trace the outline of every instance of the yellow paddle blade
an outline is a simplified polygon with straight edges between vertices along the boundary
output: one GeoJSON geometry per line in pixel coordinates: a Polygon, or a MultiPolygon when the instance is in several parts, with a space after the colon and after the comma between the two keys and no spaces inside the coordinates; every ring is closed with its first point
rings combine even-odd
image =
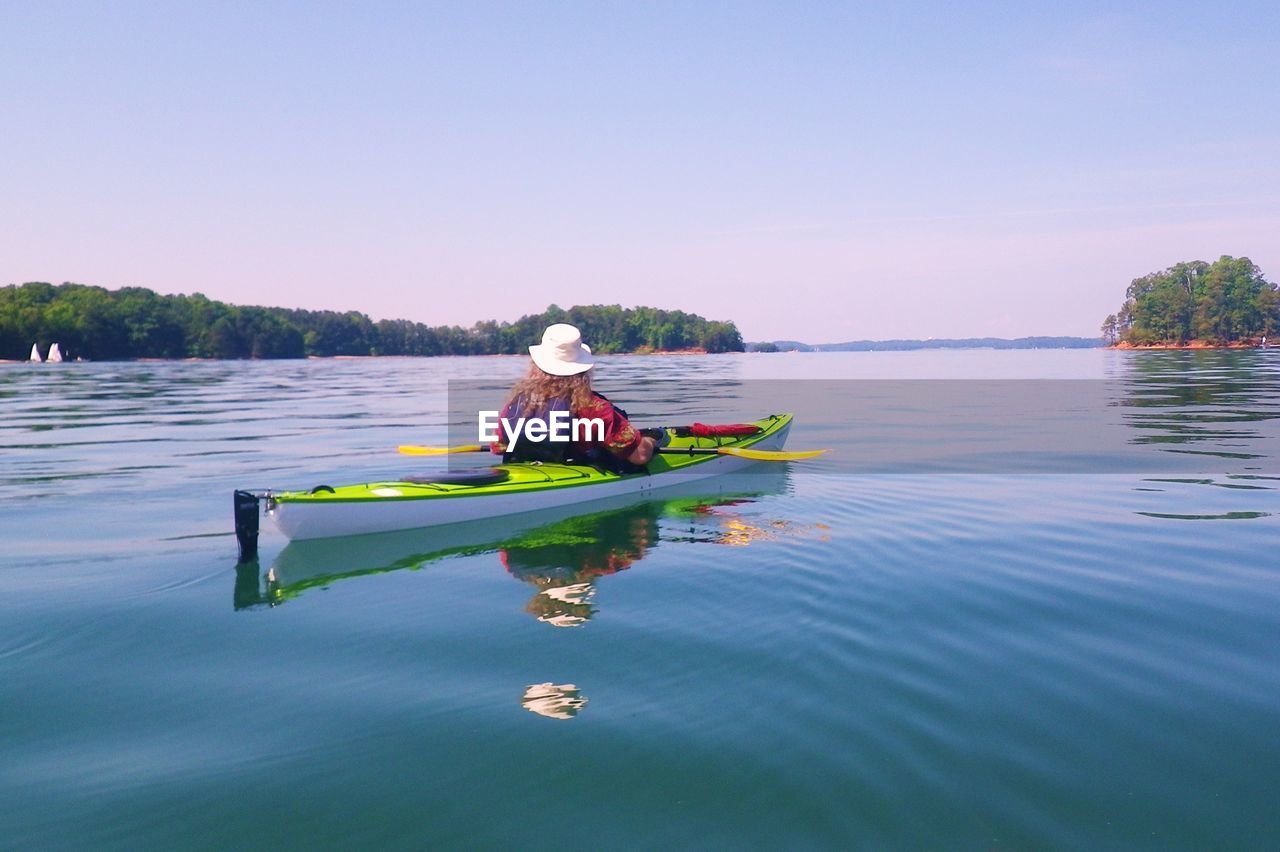
{"type": "Polygon", "coordinates": [[[455,447],[431,447],[411,445],[400,445],[397,450],[402,454],[424,456],[431,456],[458,453],[473,452],[481,452],[488,448],[478,445],[463,445],[455,447]]]}
{"type": "Polygon", "coordinates": [[[814,458],[825,453],[826,449],[796,451],[781,451],[759,450],[748,448],[721,447],[716,449],[719,454],[732,455],[753,460],[764,461],[793,461],[814,458]]]}

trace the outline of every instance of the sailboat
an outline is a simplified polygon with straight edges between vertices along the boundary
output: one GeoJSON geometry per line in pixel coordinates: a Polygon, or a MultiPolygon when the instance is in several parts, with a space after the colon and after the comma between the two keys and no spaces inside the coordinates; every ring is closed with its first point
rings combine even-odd
{"type": "Polygon", "coordinates": [[[37,363],[44,362],[39,351],[38,344],[33,344],[30,356],[29,361],[37,363]]]}
{"type": "Polygon", "coordinates": [[[55,342],[51,346],[47,360],[49,363],[58,363],[63,361],[63,357],[60,351],[59,344],[55,342]]]}

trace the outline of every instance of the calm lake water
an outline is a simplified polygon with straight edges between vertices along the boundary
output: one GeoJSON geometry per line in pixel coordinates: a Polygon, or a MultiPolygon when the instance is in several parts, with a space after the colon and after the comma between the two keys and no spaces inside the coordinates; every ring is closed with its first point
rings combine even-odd
{"type": "Polygon", "coordinates": [[[843,379],[860,388],[925,388],[919,400],[853,408],[812,404],[798,416],[788,447],[830,446],[827,459],[768,469],[656,501],[472,527],[291,545],[265,524],[259,562],[237,569],[230,492],[395,478],[424,463],[394,454],[396,444],[445,441],[448,380],[510,382],[525,366],[514,358],[219,363],[0,365],[0,847],[301,848],[324,846],[762,846],[1274,848],[1280,841],[1280,441],[1280,352],[977,351],[602,359],[598,383],[643,423],[681,423],[734,411],[736,389],[843,379]],[[992,387],[1028,388],[1039,403],[993,417],[992,387]],[[887,445],[908,434],[919,454],[887,445]]]}

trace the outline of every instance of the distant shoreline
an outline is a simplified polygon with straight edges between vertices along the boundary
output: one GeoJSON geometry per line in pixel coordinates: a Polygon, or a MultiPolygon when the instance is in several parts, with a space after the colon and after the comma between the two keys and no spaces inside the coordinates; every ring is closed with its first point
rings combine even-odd
{"type": "Polygon", "coordinates": [[[1080,349],[1101,348],[1105,345],[1100,337],[1088,337],[1040,335],[1015,338],[982,337],[958,338],[861,340],[836,343],[810,344],[793,340],[780,340],[748,342],[746,348],[748,352],[791,352],[872,351],[965,350],[983,349],[1002,350],[1029,349],[1080,349]]]}
{"type": "Polygon", "coordinates": [[[709,319],[682,311],[643,306],[577,305],[565,309],[553,304],[541,313],[525,315],[514,321],[481,320],[468,327],[430,324],[403,319],[374,320],[359,311],[312,310],[228,304],[197,294],[164,295],[138,286],[116,290],[70,283],[30,282],[0,287],[0,358],[21,360],[35,348],[42,353],[56,341],[64,358],[79,356],[87,360],[108,361],[153,358],[182,361],[189,357],[225,360],[292,359],[314,356],[425,356],[501,354],[526,355],[548,327],[561,322],[575,325],[598,353],[712,353],[742,351],[745,343],[733,321],[709,319]]]}
{"type": "MultiPolygon", "coordinates": [[[[1092,347],[1074,346],[996,346],[976,344],[967,346],[951,345],[844,349],[837,349],[830,346],[809,346],[803,349],[780,349],[775,352],[763,352],[750,348],[745,352],[719,353],[732,355],[753,354],[786,354],[790,353],[825,354],[836,352],[973,351],[1011,351],[1033,349],[1072,349],[1095,348],[1130,351],[1168,351],[1235,350],[1279,348],[1275,346],[1267,346],[1256,340],[1217,344],[1201,340],[1194,340],[1182,344],[1170,343],[1134,344],[1124,341],[1109,345],[1100,343],[1092,347]]],[[[410,355],[340,355],[326,356],[310,355],[299,358],[144,358],[89,361],[66,361],[61,363],[185,363],[248,361],[353,361],[383,359],[480,358],[525,358],[524,354],[497,353],[492,354],[410,355]]],[[[699,347],[668,350],[643,349],[630,352],[605,353],[601,355],[685,356],[694,355],[702,356],[713,354],[699,347]]],[[[0,359],[0,365],[16,365],[47,362],[33,362],[23,359],[0,359]]]]}

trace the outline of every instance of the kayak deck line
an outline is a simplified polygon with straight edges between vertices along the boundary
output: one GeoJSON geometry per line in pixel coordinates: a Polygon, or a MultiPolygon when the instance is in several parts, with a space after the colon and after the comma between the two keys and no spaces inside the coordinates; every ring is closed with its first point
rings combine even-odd
{"type": "Polygon", "coordinates": [[[442,473],[438,482],[427,476],[337,486],[321,485],[309,490],[252,492],[235,491],[236,530],[242,562],[256,557],[260,502],[280,530],[291,540],[357,535],[444,525],[484,518],[511,515],[630,493],[642,494],[681,482],[739,469],[754,464],[752,460],[715,452],[721,447],[781,450],[792,419],[791,414],[775,414],[753,422],[761,430],[751,435],[702,437],[676,434],[677,430],[668,428],[662,454],[655,455],[645,471],[623,474],[588,465],[556,462],[508,462],[477,472],[499,474],[469,482],[456,480],[468,474],[442,473]],[[489,500],[457,499],[488,496],[489,500]]]}

